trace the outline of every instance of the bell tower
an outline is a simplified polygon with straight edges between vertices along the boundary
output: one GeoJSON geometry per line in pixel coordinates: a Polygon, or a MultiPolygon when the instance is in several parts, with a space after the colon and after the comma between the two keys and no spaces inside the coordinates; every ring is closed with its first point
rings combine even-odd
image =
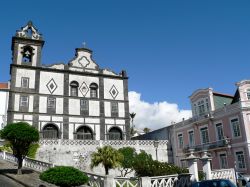
{"type": "Polygon", "coordinates": [[[42,35],[38,33],[38,31],[35,27],[31,21],[29,21],[26,26],[17,31],[15,36],[12,39],[12,48],[11,46],[12,52],[12,63],[15,64],[19,65],[36,66],[40,66],[41,64],[41,52],[44,42],[42,38],[42,35]]]}

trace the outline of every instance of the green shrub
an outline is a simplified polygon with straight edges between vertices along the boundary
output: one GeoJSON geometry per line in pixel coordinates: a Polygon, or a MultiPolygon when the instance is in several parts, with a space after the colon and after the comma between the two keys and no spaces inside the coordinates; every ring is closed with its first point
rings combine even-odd
{"type": "Polygon", "coordinates": [[[33,143],[35,144],[31,144],[28,151],[27,156],[31,158],[35,159],[36,154],[38,147],[39,149],[39,144],[37,143],[33,143]]]}
{"type": "Polygon", "coordinates": [[[181,168],[172,164],[171,164],[164,162],[160,162],[152,159],[151,155],[148,154],[144,151],[140,151],[142,152],[137,155],[136,155],[133,168],[134,168],[136,175],[140,177],[145,176],[150,176],[148,177],[155,176],[159,176],[175,174],[188,173],[188,170],[184,168],[181,168]]]}
{"type": "Polygon", "coordinates": [[[9,143],[5,143],[4,145],[0,147],[0,151],[5,151],[11,153],[13,153],[11,146],[11,144],[9,143]]]}
{"type": "Polygon", "coordinates": [[[40,179],[49,183],[50,183],[63,187],[77,186],[82,185],[88,182],[88,177],[83,173],[79,170],[75,168],[67,166],[56,166],[58,167],[51,168],[48,170],[40,174],[40,179]]]}
{"type": "Polygon", "coordinates": [[[198,175],[199,181],[205,180],[205,178],[206,174],[201,170],[199,172],[198,170],[198,175]]]}

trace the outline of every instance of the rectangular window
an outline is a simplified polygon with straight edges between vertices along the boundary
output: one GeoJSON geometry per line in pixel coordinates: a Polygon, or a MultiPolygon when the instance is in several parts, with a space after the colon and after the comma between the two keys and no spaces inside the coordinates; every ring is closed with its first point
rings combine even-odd
{"type": "Polygon", "coordinates": [[[29,78],[26,77],[22,77],[21,80],[21,87],[24,88],[29,88],[29,78]]]}
{"type": "Polygon", "coordinates": [[[216,124],[217,137],[219,141],[220,140],[224,139],[223,128],[222,124],[220,123],[216,124]]]}
{"type": "Polygon", "coordinates": [[[23,107],[28,107],[28,96],[21,96],[20,99],[20,106],[23,107]]]}
{"type": "Polygon", "coordinates": [[[78,96],[78,87],[73,87],[72,85],[71,90],[71,96],[78,96]]]}
{"type": "Polygon", "coordinates": [[[178,144],[179,148],[183,148],[183,135],[182,134],[178,134],[178,144]]]}
{"type": "Polygon", "coordinates": [[[48,108],[55,108],[56,106],[56,99],[54,98],[48,98],[48,103],[47,104],[48,108]]]}
{"type": "Polygon", "coordinates": [[[207,127],[202,128],[200,129],[201,135],[202,144],[210,143],[209,142],[208,131],[207,127]]]}
{"type": "Polygon", "coordinates": [[[97,98],[97,89],[95,89],[91,88],[90,91],[90,97],[93,98],[97,98]]]}
{"type": "Polygon", "coordinates": [[[89,105],[89,104],[88,100],[81,99],[80,102],[80,107],[81,111],[88,111],[89,105]]]}
{"type": "Polygon", "coordinates": [[[232,119],[231,122],[233,132],[233,136],[236,137],[237,137],[241,136],[240,127],[240,125],[238,119],[236,118],[237,119],[232,119]]]}
{"type": "Polygon", "coordinates": [[[238,169],[245,169],[246,168],[244,155],[243,152],[244,151],[240,151],[236,152],[236,157],[237,161],[238,169]]]}
{"type": "Polygon", "coordinates": [[[227,157],[225,153],[221,154],[219,156],[220,161],[220,165],[221,169],[225,169],[228,168],[227,163],[227,157]]]}
{"type": "Polygon", "coordinates": [[[205,114],[205,110],[204,101],[203,100],[199,102],[198,103],[198,108],[199,116],[201,116],[205,114]]]}
{"type": "Polygon", "coordinates": [[[194,131],[190,131],[188,132],[189,138],[189,146],[194,146],[194,131]]]}
{"type": "Polygon", "coordinates": [[[118,114],[118,103],[116,102],[111,102],[111,113],[116,114],[118,114]]]}

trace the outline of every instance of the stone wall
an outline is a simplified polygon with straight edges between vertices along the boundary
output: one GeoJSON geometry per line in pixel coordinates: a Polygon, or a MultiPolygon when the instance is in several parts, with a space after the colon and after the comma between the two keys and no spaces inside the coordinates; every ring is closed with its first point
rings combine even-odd
{"type": "MultiPolygon", "coordinates": [[[[101,167],[94,168],[94,170],[90,170],[91,154],[95,152],[97,147],[101,147],[106,145],[110,145],[117,149],[129,146],[135,148],[138,153],[140,150],[144,150],[148,153],[152,155],[153,159],[156,159],[156,149],[154,146],[154,140],[141,140],[119,141],[106,141],[98,140],[100,141],[90,140],[65,140],[61,139],[55,140],[47,140],[43,139],[45,140],[40,140],[40,147],[37,154],[36,159],[46,162],[52,163],[56,165],[68,165],[77,167],[85,171],[89,172],[93,172],[101,174],[104,174],[104,169],[101,167]]],[[[166,139],[165,141],[160,141],[157,150],[157,156],[159,161],[173,163],[173,159],[172,154],[169,143],[166,139]]],[[[114,175],[119,175],[119,173],[115,173],[118,171],[111,171],[110,173],[114,175]]]]}

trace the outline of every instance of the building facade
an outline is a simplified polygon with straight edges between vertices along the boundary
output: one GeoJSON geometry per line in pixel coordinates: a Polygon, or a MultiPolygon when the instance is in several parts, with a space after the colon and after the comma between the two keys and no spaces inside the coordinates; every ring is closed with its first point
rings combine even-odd
{"type": "Polygon", "coordinates": [[[1,102],[0,109],[0,131],[7,123],[7,110],[8,106],[9,92],[9,84],[7,83],[0,83],[0,104],[1,102]]]}
{"type": "MultiPolygon", "coordinates": [[[[155,140],[168,140],[170,144],[169,147],[172,159],[176,165],[183,167],[187,167],[187,163],[186,159],[192,151],[198,158],[202,157],[205,151],[212,157],[211,164],[212,169],[217,169],[234,168],[241,173],[250,174],[250,80],[244,80],[236,83],[237,88],[235,94],[231,95],[214,92],[212,88],[196,90],[190,97],[192,112],[192,117],[188,119],[184,119],[180,122],[172,124],[163,128],[155,130],[143,135],[137,137],[133,137],[133,139],[144,140],[148,139],[155,140]]],[[[199,170],[202,170],[202,161],[199,159],[198,164],[199,170]]]]}
{"type": "Polygon", "coordinates": [[[25,121],[34,126],[39,130],[41,138],[76,139],[110,140],[117,139],[129,139],[129,127],[128,82],[127,74],[124,70],[117,74],[108,69],[100,69],[92,58],[92,50],[85,48],[76,48],[75,57],[67,64],[42,65],[41,56],[44,41],[41,35],[30,21],[26,26],[21,28],[12,39],[12,63],[10,69],[11,75],[8,114],[8,123],[20,121],[25,121]]]}
{"type": "MultiPolygon", "coordinates": [[[[174,132],[175,158],[175,163],[179,165],[185,166],[186,162],[183,160],[192,150],[197,157],[201,157],[206,150],[212,158],[212,169],[217,169],[234,168],[240,172],[250,174],[250,80],[244,80],[236,83],[237,89],[234,96],[214,92],[211,88],[196,90],[190,97],[193,117],[189,119],[173,125],[174,132]]],[[[200,170],[202,170],[201,160],[198,164],[200,170]]]]}

